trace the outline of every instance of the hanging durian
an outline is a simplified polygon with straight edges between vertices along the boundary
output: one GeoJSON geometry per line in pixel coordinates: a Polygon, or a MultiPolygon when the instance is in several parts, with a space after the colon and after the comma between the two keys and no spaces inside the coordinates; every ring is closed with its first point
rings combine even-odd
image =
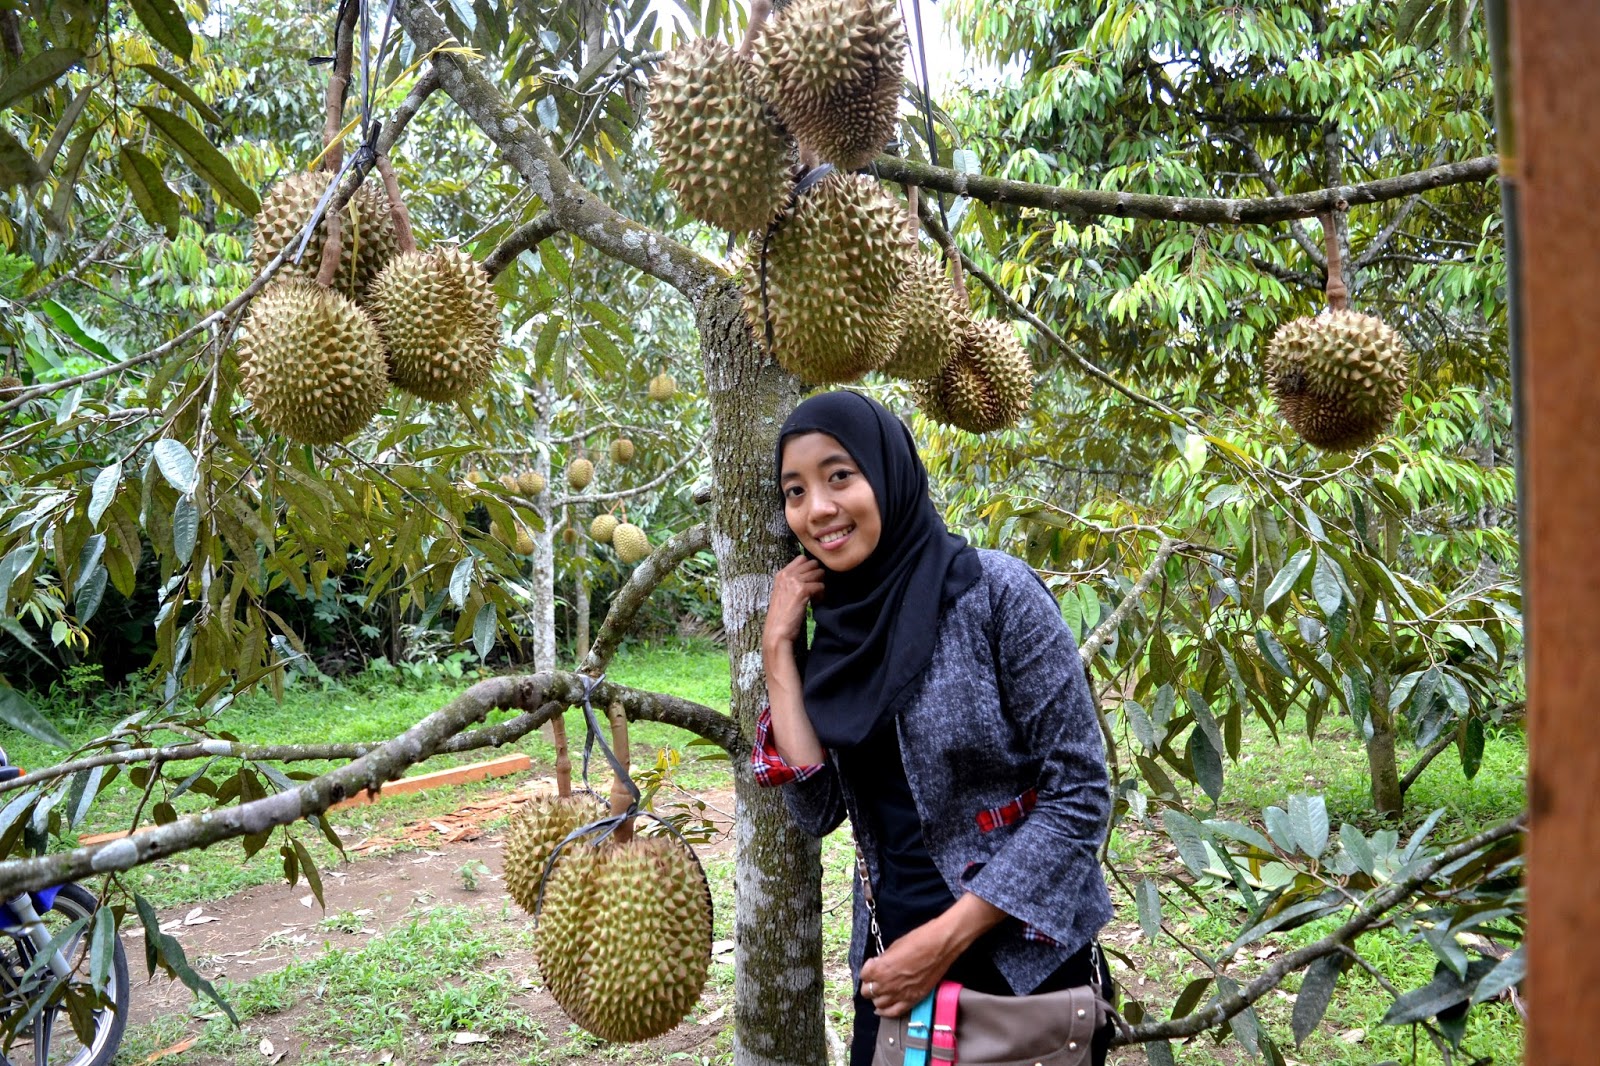
{"type": "Polygon", "coordinates": [[[939,375],[957,352],[965,318],[958,308],[939,257],[920,252],[913,259],[890,306],[890,314],[896,321],[897,343],[889,358],[879,369],[882,373],[913,381],[925,380],[939,375]]]}
{"type": "Polygon", "coordinates": [[[388,351],[392,379],[398,387],[432,402],[453,402],[474,393],[487,378],[501,347],[500,305],[487,274],[469,255],[453,247],[420,252],[413,249],[397,255],[375,281],[367,298],[388,351]]]}
{"type": "Polygon", "coordinates": [[[592,481],[594,473],[593,463],[585,458],[577,458],[570,463],[566,472],[567,480],[570,489],[577,492],[583,491],[592,481]]]}
{"type": "Polygon", "coordinates": [[[917,394],[925,415],[977,434],[1010,426],[1028,411],[1032,394],[1032,371],[1027,356],[1009,324],[988,319],[971,319],[962,334],[957,353],[938,378],[919,387],[917,394]]]}
{"type": "Polygon", "coordinates": [[[576,828],[604,815],[606,809],[593,794],[561,797],[543,797],[521,807],[511,819],[505,833],[503,873],[507,891],[518,905],[530,914],[535,914],[540,882],[553,849],[576,828]]]}
{"type": "Polygon", "coordinates": [[[377,413],[387,394],[387,380],[381,340],[367,315],[350,300],[311,281],[296,279],[271,283],[252,304],[240,330],[242,387],[265,427],[300,443],[325,444],[341,441],[359,430],[377,413]]]}
{"type": "Polygon", "coordinates": [[[570,525],[563,528],[561,532],[561,538],[564,544],[573,544],[577,542],[578,538],[578,534],[576,529],[570,525]]]}
{"type": "Polygon", "coordinates": [[[642,561],[651,554],[652,549],[647,536],[641,528],[628,522],[616,525],[611,535],[610,540],[622,563],[632,565],[642,561]]]}
{"type": "Polygon", "coordinates": [[[537,471],[528,470],[518,475],[516,482],[517,489],[524,497],[534,497],[543,493],[546,487],[545,477],[537,471]]]}
{"type": "MultiPolygon", "coordinates": [[[[362,300],[380,272],[398,250],[397,236],[386,194],[373,183],[364,183],[341,212],[341,256],[332,287],[343,295],[362,300]]],[[[299,236],[328,187],[331,175],[325,171],[291,173],[265,197],[254,223],[252,262],[257,271],[261,270],[292,240],[297,248],[299,236]]],[[[293,249],[279,276],[317,278],[328,227],[325,218],[319,222],[298,264],[292,261],[293,249]]]]}
{"type": "Polygon", "coordinates": [[[765,298],[763,302],[761,239],[753,239],[749,263],[743,272],[747,312],[758,339],[766,338],[769,322],[772,354],[784,367],[810,383],[848,382],[882,365],[897,346],[896,322],[887,311],[911,259],[914,248],[898,205],[870,176],[833,173],[808,190],[765,241],[765,298]]]}
{"type": "Polygon", "coordinates": [[[763,43],[762,90],[786,127],[805,148],[813,149],[823,160],[847,171],[863,166],[880,153],[895,134],[908,42],[895,0],[798,0],[778,14],[763,43]]]}
{"type": "Polygon", "coordinates": [[[613,514],[606,513],[595,516],[590,525],[590,536],[599,543],[608,544],[612,543],[614,534],[619,525],[618,519],[613,514]]]}
{"type": "Polygon", "coordinates": [[[648,396],[651,401],[660,403],[670,401],[676,393],[676,383],[674,378],[671,374],[663,372],[651,378],[648,388],[648,396]]]}
{"type": "Polygon", "coordinates": [[[635,454],[635,446],[629,438],[619,438],[611,442],[609,449],[610,458],[613,462],[623,465],[631,463],[635,454]]]}
{"type": "Polygon", "coordinates": [[[758,94],[754,64],[725,43],[704,37],[677,48],[662,62],[651,82],[652,137],[665,179],[685,211],[699,219],[729,231],[747,231],[765,226],[784,207],[790,186],[792,147],[786,133],[758,94]]]}

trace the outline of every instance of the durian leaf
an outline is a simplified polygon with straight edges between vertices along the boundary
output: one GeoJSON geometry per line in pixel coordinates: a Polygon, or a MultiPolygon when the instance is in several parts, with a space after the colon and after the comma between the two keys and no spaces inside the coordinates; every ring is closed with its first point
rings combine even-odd
{"type": "Polygon", "coordinates": [[[129,5],[149,34],[182,61],[187,62],[193,53],[193,36],[186,19],[175,0],[129,0],[129,5]]]}
{"type": "Polygon", "coordinates": [[[0,721],[42,742],[63,750],[70,748],[69,743],[32,703],[17,690],[8,686],[0,686],[0,721]]]}
{"type": "Polygon", "coordinates": [[[255,192],[241,179],[231,163],[197,128],[175,113],[152,105],[140,105],[138,109],[167,141],[174,145],[201,179],[214,188],[222,198],[248,216],[253,216],[260,211],[260,201],[255,192]]]}
{"type": "Polygon", "coordinates": [[[53,84],[84,56],[81,50],[73,48],[47,50],[17,66],[0,84],[0,111],[7,109],[15,102],[30,97],[53,84]]]}
{"type": "Polygon", "coordinates": [[[474,646],[480,660],[485,660],[494,646],[498,628],[496,606],[491,602],[485,601],[478,611],[473,626],[473,638],[474,646]]]}
{"type": "Polygon", "coordinates": [[[180,203],[162,177],[159,166],[147,156],[124,145],[119,154],[119,167],[123,178],[142,216],[154,227],[164,231],[169,240],[177,237],[181,218],[180,203]]]}
{"type": "Polygon", "coordinates": [[[171,438],[163,438],[154,444],[153,453],[159,470],[170,485],[180,493],[192,493],[198,482],[198,472],[194,456],[183,443],[171,438]]]}
{"type": "Polygon", "coordinates": [[[24,184],[33,184],[43,179],[43,172],[29,151],[7,130],[0,128],[0,188],[8,188],[24,184]]]}
{"type": "Polygon", "coordinates": [[[174,553],[180,563],[187,565],[192,558],[199,527],[199,519],[198,510],[191,496],[185,495],[179,497],[175,506],[172,521],[172,529],[174,553]]]}
{"type": "Polygon", "coordinates": [[[139,63],[136,67],[164,87],[175,94],[195,108],[205,122],[220,126],[224,121],[221,115],[203,100],[193,88],[174,74],[157,65],[148,63],[139,63]]]}
{"type": "Polygon", "coordinates": [[[113,498],[122,476],[122,465],[120,461],[115,461],[98,472],[92,487],[90,502],[87,509],[87,516],[92,526],[97,526],[113,498]]]}

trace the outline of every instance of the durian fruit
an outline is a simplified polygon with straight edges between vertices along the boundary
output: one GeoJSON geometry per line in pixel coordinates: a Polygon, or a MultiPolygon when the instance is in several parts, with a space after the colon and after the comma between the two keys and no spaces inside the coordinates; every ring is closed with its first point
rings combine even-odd
{"type": "Polygon", "coordinates": [[[479,471],[473,470],[467,474],[467,481],[474,485],[482,484],[485,479],[483,474],[479,471]]]}
{"type": "Polygon", "coordinates": [[[578,536],[576,529],[571,526],[567,526],[562,529],[561,536],[563,542],[567,544],[572,544],[577,542],[578,536]]]}
{"type": "Polygon", "coordinates": [[[772,355],[787,369],[810,383],[848,382],[883,364],[897,345],[896,320],[888,314],[889,305],[911,260],[914,246],[905,226],[903,209],[869,176],[832,173],[804,195],[767,241],[765,319],[762,311],[760,246],[753,240],[749,264],[743,272],[747,314],[758,339],[764,339],[770,321],[772,355]]]}
{"type": "Polygon", "coordinates": [[[641,528],[630,523],[620,523],[614,527],[610,540],[623,564],[632,565],[642,561],[651,554],[652,549],[647,536],[641,528]]]}
{"type": "MultiPolygon", "coordinates": [[[[556,846],[578,827],[605,815],[605,808],[592,796],[578,795],[563,797],[543,797],[520,808],[510,821],[505,833],[503,875],[508,893],[517,904],[530,914],[535,914],[540,885],[548,859],[556,846]]],[[[563,859],[575,845],[570,845],[560,854],[563,859]]]]}
{"type": "Polygon", "coordinates": [[[536,471],[528,470],[518,475],[516,482],[518,491],[525,497],[533,497],[542,494],[546,487],[546,481],[542,474],[536,471]]]}
{"type": "Polygon", "coordinates": [[[487,274],[470,256],[456,248],[442,247],[425,252],[411,251],[398,254],[373,283],[368,300],[387,349],[392,380],[399,387],[431,402],[453,402],[474,393],[485,381],[501,348],[500,304],[487,274]]]}
{"type": "Polygon", "coordinates": [[[1028,359],[1010,324],[988,319],[972,319],[963,332],[956,355],[936,379],[920,385],[915,394],[928,417],[976,433],[988,432],[1013,424],[1028,410],[1032,393],[1032,373],[1028,359]]]}
{"type": "Polygon", "coordinates": [[[908,42],[895,0],[799,0],[781,12],[768,29],[763,47],[762,90],[785,126],[804,146],[815,150],[822,159],[845,171],[858,169],[879,154],[895,134],[908,42]]]}
{"type": "Polygon", "coordinates": [[[300,443],[327,444],[343,440],[363,427],[378,412],[388,392],[382,343],[369,317],[350,300],[311,281],[294,279],[270,284],[253,303],[240,331],[242,386],[265,427],[300,443]]]}
{"type": "MultiPolygon", "coordinates": [[[[10,375],[0,376],[0,406],[7,402],[22,389],[24,384],[20,378],[10,375]]],[[[11,412],[0,413],[0,424],[3,424],[9,420],[11,412]]]]}
{"type": "Polygon", "coordinates": [[[498,476],[497,481],[500,486],[508,493],[517,493],[519,489],[517,476],[507,473],[498,476]]]}
{"type": "Polygon", "coordinates": [[[648,396],[651,401],[660,403],[670,401],[676,393],[676,384],[675,379],[671,374],[663,372],[651,378],[648,388],[648,396]]]}
{"type": "Polygon", "coordinates": [[[958,309],[942,264],[937,256],[921,253],[914,256],[890,307],[890,313],[898,322],[898,341],[889,358],[879,369],[882,373],[913,381],[935,378],[955,356],[965,323],[964,316],[958,309]]]}
{"type": "Polygon", "coordinates": [[[579,458],[570,463],[567,470],[567,479],[570,490],[581,492],[592,482],[594,471],[593,463],[585,458],[579,458]]]}
{"type": "Polygon", "coordinates": [[[514,547],[515,552],[520,555],[532,555],[535,549],[535,541],[529,528],[519,522],[514,547]]]}
{"type": "Polygon", "coordinates": [[[1384,431],[1396,415],[1409,379],[1410,353],[1402,337],[1378,318],[1349,310],[1335,310],[1313,317],[1303,317],[1280,327],[1269,344],[1266,367],[1269,383],[1282,414],[1300,436],[1315,447],[1332,451],[1350,451],[1368,444],[1384,431]]]}
{"type": "Polygon", "coordinates": [[[488,531],[491,537],[519,555],[531,555],[536,546],[531,532],[523,522],[517,521],[513,530],[508,530],[496,521],[491,520],[488,531]]]}
{"type": "Polygon", "coordinates": [[[619,438],[611,442],[609,450],[611,460],[616,463],[625,465],[631,462],[635,454],[635,446],[629,438],[619,438]]]}
{"type": "Polygon", "coordinates": [[[661,836],[598,845],[568,845],[551,873],[538,917],[535,957],[545,984],[562,1009],[583,1028],[607,1041],[632,1042],[650,1039],[673,1029],[699,1001],[709,969],[712,928],[711,898],[704,873],[690,849],[673,838],[661,836]]]}
{"type": "Polygon", "coordinates": [[[658,153],[662,175],[684,209],[698,219],[735,233],[763,227],[781,211],[788,197],[791,175],[791,142],[772,112],[759,96],[754,62],[740,58],[729,44],[703,37],[673,50],[658,68],[651,85],[652,138],[658,153]]]}
{"type": "MultiPolygon", "coordinates": [[[[398,240],[388,199],[376,181],[363,184],[341,213],[341,261],[332,287],[346,296],[361,299],[398,249],[398,240]]],[[[291,173],[266,196],[254,223],[252,260],[257,272],[267,265],[287,243],[297,239],[329,185],[330,175],[325,171],[291,173]]],[[[287,260],[279,276],[315,279],[321,266],[321,253],[326,240],[326,218],[318,225],[298,264],[287,260]]]]}
{"type": "Polygon", "coordinates": [[[607,544],[612,543],[614,534],[619,526],[618,520],[613,514],[605,513],[596,516],[592,521],[590,527],[590,535],[597,542],[607,544]]]}

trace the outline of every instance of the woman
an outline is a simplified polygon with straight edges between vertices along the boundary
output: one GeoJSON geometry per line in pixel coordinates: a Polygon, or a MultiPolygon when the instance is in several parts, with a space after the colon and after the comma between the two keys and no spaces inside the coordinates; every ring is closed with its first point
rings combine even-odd
{"type": "MultiPolygon", "coordinates": [[[[796,824],[820,838],[849,818],[868,867],[884,951],[869,957],[868,915],[858,883],[850,957],[857,984],[851,1066],[870,1065],[880,1017],[901,1016],[946,978],[990,994],[1031,994],[1089,983],[1095,935],[1113,914],[1097,858],[1110,807],[1102,742],[1080,658],[1054,599],[1025,564],[1001,552],[976,550],[948,531],[928,495],[928,478],[906,427],[880,404],[854,393],[838,392],[816,396],[796,407],[780,433],[777,466],[786,520],[806,552],[777,574],[762,641],[770,707],[761,714],[753,765],[761,783],[782,786],[796,824]],[[816,626],[808,649],[805,642],[807,606],[816,626]]],[[[1095,1035],[1095,1063],[1103,1063],[1110,1025],[1095,1035]]]]}

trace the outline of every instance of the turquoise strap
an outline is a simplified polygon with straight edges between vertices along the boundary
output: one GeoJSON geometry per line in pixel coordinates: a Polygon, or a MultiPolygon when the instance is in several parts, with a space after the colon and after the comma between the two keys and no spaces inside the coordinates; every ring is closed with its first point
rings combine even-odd
{"type": "Polygon", "coordinates": [[[929,1046],[932,1030],[935,993],[931,993],[912,1008],[907,1025],[907,1039],[904,1058],[904,1066],[929,1066],[929,1046]]]}

